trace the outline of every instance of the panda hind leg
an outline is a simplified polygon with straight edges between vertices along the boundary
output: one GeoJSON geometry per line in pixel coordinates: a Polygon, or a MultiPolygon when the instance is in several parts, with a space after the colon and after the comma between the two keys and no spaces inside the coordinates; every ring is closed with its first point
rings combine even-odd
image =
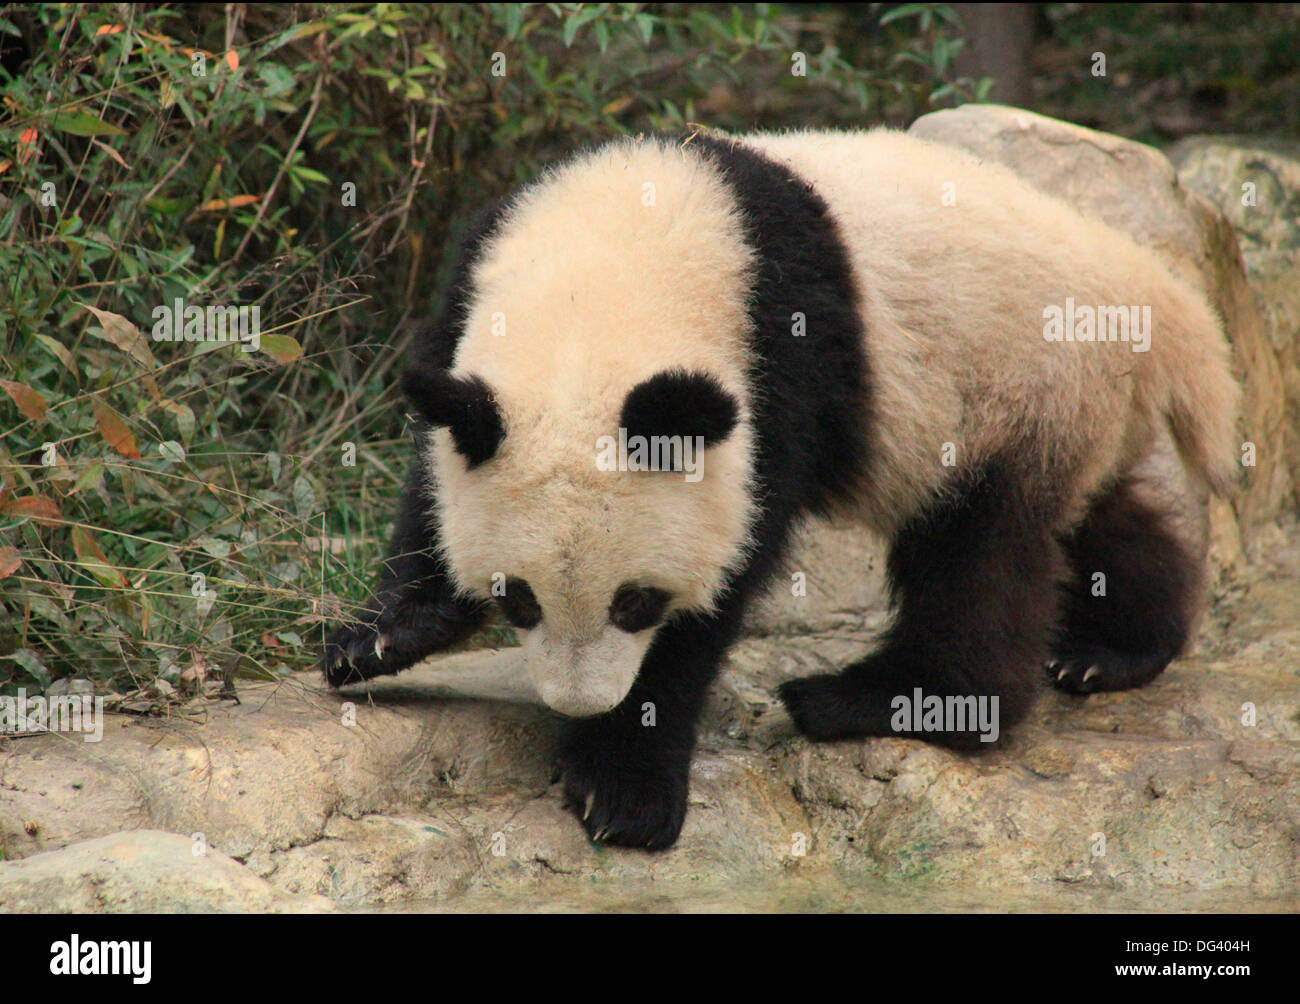
{"type": "Polygon", "coordinates": [[[791,680],[781,686],[780,695],[800,731],[816,740],[903,734],[957,749],[988,748],[1028,711],[1041,688],[1042,667],[1047,660],[1059,612],[1059,584],[1065,574],[1065,562],[1053,530],[1063,506],[1049,482],[1019,472],[1013,460],[999,459],[966,476],[953,492],[904,525],[893,541],[886,567],[897,614],[879,650],[841,672],[791,680]],[[937,726],[929,721],[913,732],[917,719],[898,713],[897,698],[913,702],[918,688],[923,699],[937,697],[954,710],[937,726]]]}
{"type": "Polygon", "coordinates": [[[1136,688],[1150,682],[1180,653],[1188,640],[1202,580],[1202,567],[1175,534],[1169,514],[1142,496],[1135,480],[1124,478],[1093,502],[1085,518],[1064,543],[1071,574],[1052,657],[1045,665],[1048,681],[1059,689],[1075,694],[1136,688]]]}

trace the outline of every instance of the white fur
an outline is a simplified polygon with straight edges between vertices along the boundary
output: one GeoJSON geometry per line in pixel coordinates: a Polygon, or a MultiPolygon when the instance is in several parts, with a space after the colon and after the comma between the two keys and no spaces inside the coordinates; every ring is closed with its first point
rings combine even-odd
{"type": "Polygon", "coordinates": [[[1238,391],[1228,368],[1228,350],[1217,319],[1202,294],[1174,277],[1158,257],[1126,236],[1031,187],[1006,169],[945,146],[886,129],[867,132],[760,134],[740,138],[814,183],[839,223],[860,284],[878,416],[876,451],[863,514],[886,533],[934,495],[949,471],[940,463],[943,444],[954,443],[958,466],[974,465],[1010,442],[1036,451],[1040,471],[1076,470],[1071,509],[1149,450],[1156,427],[1173,415],[1177,442],[1196,473],[1222,489],[1234,475],[1238,391]],[[1154,330],[1149,353],[1135,353],[1125,343],[1056,343],[1043,339],[1043,309],[1072,297],[1079,304],[1150,305],[1154,330]],[[942,203],[946,183],[952,183],[956,205],[942,203]]]}
{"type": "Polygon", "coordinates": [[[433,434],[432,460],[444,552],[460,586],[486,596],[495,571],[529,582],[545,618],[526,643],[530,672],[553,708],[592,712],[616,705],[631,685],[652,631],[630,642],[608,623],[608,607],[616,589],[627,581],[668,590],[672,609],[708,609],[729,568],[741,561],[754,504],[749,488],[751,439],[746,374],[750,359],[746,339],[750,254],[726,189],[710,168],[672,146],[650,141],[615,144],[554,171],[516,200],[502,234],[487,247],[473,275],[475,290],[453,372],[479,375],[494,389],[508,432],[496,457],[470,472],[443,429],[433,434]],[[727,440],[703,452],[703,479],[693,484],[674,472],[607,472],[597,469],[597,439],[616,434],[624,398],[634,385],[672,366],[714,375],[741,405],[740,422],[727,440]],[[504,315],[506,335],[492,335],[493,314],[504,315]],[[653,205],[645,205],[646,182],[653,185],[653,205]]]}
{"type": "MultiPolygon", "coordinates": [[[[543,621],[524,641],[529,670],[548,705],[577,715],[614,707],[630,689],[653,631],[630,637],[609,625],[607,610],[615,589],[628,581],[671,592],[671,609],[708,609],[729,570],[742,562],[753,512],[747,302],[752,264],[731,192],[692,148],[654,140],[616,142],[552,171],[518,197],[472,274],[474,289],[453,372],[480,376],[494,389],[508,432],[497,456],[470,472],[443,429],[431,434],[429,452],[444,551],[461,588],[487,597],[494,572],[527,580],[541,604],[543,621]],[[741,405],[741,419],[730,439],[705,451],[703,481],[693,485],[674,473],[601,472],[596,466],[597,438],[616,434],[622,402],[633,385],[673,366],[714,374],[741,405]],[[505,336],[491,333],[503,317],[505,336]]],[[[858,512],[867,525],[887,534],[943,488],[943,444],[952,443],[963,469],[1015,443],[1045,472],[1074,471],[1066,492],[1075,514],[1093,492],[1148,451],[1155,427],[1172,416],[1175,436],[1194,469],[1217,486],[1225,483],[1233,460],[1236,393],[1219,324],[1203,298],[1127,237],[1038,192],[1002,168],[905,134],[885,131],[746,136],[740,140],[791,166],[826,199],[841,229],[860,286],[876,413],[872,465],[858,512]],[[1069,296],[1079,303],[1152,306],[1154,329],[1150,353],[1134,354],[1126,344],[1056,344],[1043,339],[1043,309],[1069,296]],[[955,183],[956,206],[941,203],[945,182],[955,183]]]]}

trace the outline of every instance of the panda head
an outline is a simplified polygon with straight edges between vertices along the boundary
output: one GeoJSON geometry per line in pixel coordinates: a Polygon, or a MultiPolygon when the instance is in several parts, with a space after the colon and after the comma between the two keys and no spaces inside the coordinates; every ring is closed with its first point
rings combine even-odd
{"type": "Polygon", "coordinates": [[[521,637],[528,672],[543,702],[560,713],[580,717],[605,713],[624,701],[658,630],[672,618],[710,611],[730,572],[743,560],[751,511],[749,433],[742,414],[743,391],[704,371],[675,368],[653,372],[641,380],[562,386],[556,372],[522,370],[483,374],[429,369],[408,371],[402,388],[430,429],[424,447],[432,477],[439,542],[451,573],[461,591],[494,601],[521,637]]]}

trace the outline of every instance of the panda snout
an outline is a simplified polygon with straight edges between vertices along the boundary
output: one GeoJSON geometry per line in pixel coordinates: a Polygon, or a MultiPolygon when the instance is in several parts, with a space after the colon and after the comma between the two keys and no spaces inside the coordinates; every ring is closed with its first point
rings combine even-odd
{"type": "Polygon", "coordinates": [[[622,698],[603,699],[587,694],[567,692],[547,696],[544,692],[542,698],[549,708],[567,717],[578,718],[594,717],[612,711],[620,702],[622,698]]]}
{"type": "Polygon", "coordinates": [[[628,674],[618,661],[588,658],[579,660],[567,659],[557,661],[545,660],[530,663],[529,668],[536,688],[543,702],[551,709],[569,717],[581,718],[597,716],[609,712],[619,705],[626,696],[635,678],[636,666],[628,674]]]}
{"type": "Polygon", "coordinates": [[[541,628],[531,633],[525,643],[525,656],[528,673],[541,700],[551,709],[561,714],[576,718],[597,716],[613,710],[627,697],[636,679],[649,641],[648,632],[639,637],[610,627],[580,641],[553,638],[541,628]]]}

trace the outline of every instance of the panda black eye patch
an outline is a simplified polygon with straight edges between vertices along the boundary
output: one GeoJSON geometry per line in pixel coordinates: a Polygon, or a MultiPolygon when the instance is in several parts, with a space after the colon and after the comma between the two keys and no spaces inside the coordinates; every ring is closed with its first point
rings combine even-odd
{"type": "Polygon", "coordinates": [[[650,628],[661,621],[671,596],[668,592],[657,588],[623,584],[616,592],[610,605],[609,616],[611,623],[625,632],[634,633],[650,628]]]}
{"type": "Polygon", "coordinates": [[[526,581],[518,578],[507,578],[504,595],[496,597],[499,605],[508,622],[516,628],[529,629],[536,627],[542,621],[542,611],[535,595],[526,581]]]}

